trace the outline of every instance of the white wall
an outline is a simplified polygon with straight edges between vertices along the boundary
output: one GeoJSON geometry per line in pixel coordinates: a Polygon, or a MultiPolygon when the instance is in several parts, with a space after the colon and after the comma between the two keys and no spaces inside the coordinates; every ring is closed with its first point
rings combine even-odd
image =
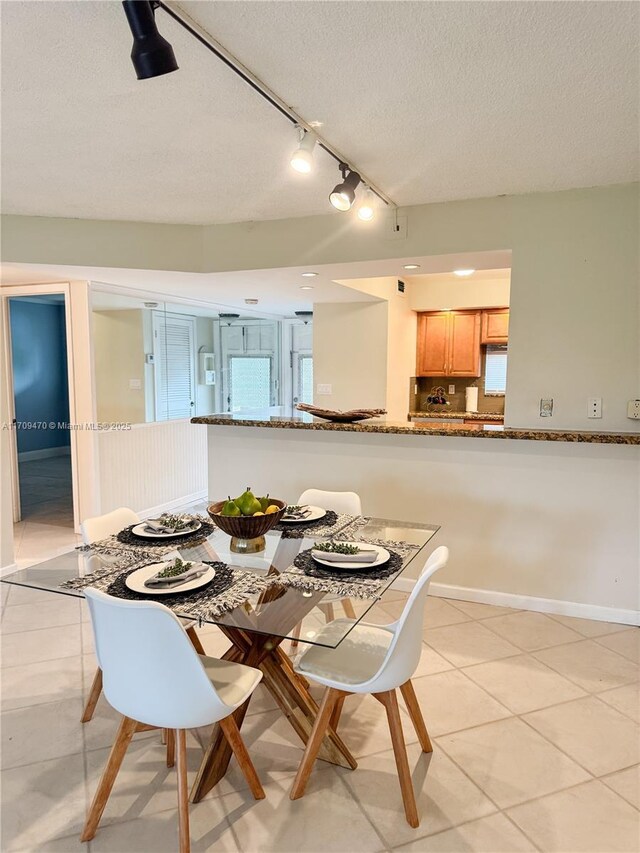
{"type": "MultiPolygon", "coordinates": [[[[342,280],[337,282],[387,301],[387,318],[386,327],[378,343],[381,353],[386,346],[386,387],[385,406],[388,420],[406,420],[409,408],[409,378],[415,375],[416,355],[417,316],[411,305],[409,293],[399,293],[398,288],[398,279],[394,277],[372,278],[342,280]]],[[[372,328],[368,336],[372,345],[373,335],[379,332],[372,328]]],[[[369,369],[374,369],[373,363],[369,369]]]]}
{"type": "MultiPolygon", "coordinates": [[[[138,309],[129,310],[93,311],[93,335],[97,412],[98,420],[102,422],[116,422],[145,423],[147,415],[145,353],[143,322],[144,312],[138,309]],[[140,388],[130,388],[131,379],[140,382],[140,388]]],[[[152,387],[149,392],[153,395],[152,387]]]]}
{"type": "Polygon", "coordinates": [[[361,303],[317,303],[314,308],[313,344],[314,376],[314,404],[327,408],[347,410],[358,407],[381,408],[386,407],[387,391],[387,343],[388,307],[386,302],[361,303]],[[333,392],[329,395],[317,395],[318,384],[330,384],[333,392]]]}
{"type": "Polygon", "coordinates": [[[451,276],[433,276],[407,278],[407,291],[411,308],[415,311],[501,307],[510,306],[510,276],[492,279],[476,276],[455,279],[451,276]]]}
{"type": "Polygon", "coordinates": [[[594,429],[594,420],[587,419],[587,397],[603,396],[603,418],[595,424],[598,429],[640,431],[640,422],[626,419],[626,401],[640,395],[639,326],[638,185],[625,185],[424,205],[404,209],[408,220],[407,239],[390,239],[384,216],[363,230],[336,214],[294,219],[207,226],[170,226],[135,223],[109,223],[12,216],[3,218],[3,257],[6,262],[63,263],[209,271],[306,265],[387,258],[410,259],[420,256],[511,249],[512,255],[509,394],[505,418],[512,426],[594,429]],[[539,399],[552,395],[556,408],[552,420],[539,418],[539,399]]]}
{"type": "MultiPolygon", "coordinates": [[[[12,486],[11,479],[11,439],[9,431],[1,426],[10,423],[9,408],[9,389],[4,375],[0,375],[0,569],[14,565],[13,533],[12,486]]],[[[5,348],[6,300],[2,299],[0,303],[0,353],[4,362],[6,352],[5,348]]]]}
{"type": "Polygon", "coordinates": [[[128,506],[138,512],[157,511],[198,499],[206,495],[206,441],[205,428],[192,425],[187,419],[135,425],[128,431],[108,431],[99,433],[99,449],[101,468],[100,494],[101,512],[108,512],[120,506],[128,506]]]}
{"type": "Polygon", "coordinates": [[[250,479],[256,489],[292,501],[305,487],[356,491],[362,496],[364,513],[390,518],[442,525],[432,545],[447,544],[451,550],[451,563],[437,579],[443,594],[473,599],[495,591],[495,602],[596,618],[630,621],[640,607],[638,517],[639,509],[640,447],[451,437],[307,431],[213,426],[209,430],[209,497],[232,493],[250,479]]]}

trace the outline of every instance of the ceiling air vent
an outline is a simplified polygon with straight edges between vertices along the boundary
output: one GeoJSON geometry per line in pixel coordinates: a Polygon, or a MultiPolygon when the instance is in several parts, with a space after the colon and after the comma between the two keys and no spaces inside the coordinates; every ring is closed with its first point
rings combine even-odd
{"type": "Polygon", "coordinates": [[[405,292],[405,282],[401,280],[397,280],[397,289],[400,294],[404,294],[405,292]]]}

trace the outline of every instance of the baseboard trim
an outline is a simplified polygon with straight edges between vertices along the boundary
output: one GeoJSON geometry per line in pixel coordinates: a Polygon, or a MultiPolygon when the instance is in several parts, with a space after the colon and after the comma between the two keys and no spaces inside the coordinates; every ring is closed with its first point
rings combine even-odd
{"type": "Polygon", "coordinates": [[[69,446],[61,446],[59,447],[46,448],[30,451],[26,451],[18,453],[18,462],[30,461],[52,457],[61,456],[70,456],[71,451],[69,446]]]}
{"type": "Polygon", "coordinates": [[[200,500],[207,499],[208,493],[206,489],[200,491],[148,508],[137,511],[142,518],[150,517],[160,513],[170,511],[186,504],[193,503],[200,500]]]}
{"type": "MultiPolygon", "coordinates": [[[[640,625],[640,611],[538,597],[438,583],[430,583],[429,594],[434,596],[539,612],[636,626],[640,625]]],[[[415,580],[399,579],[393,584],[393,588],[408,592],[414,588],[415,580]]]]}

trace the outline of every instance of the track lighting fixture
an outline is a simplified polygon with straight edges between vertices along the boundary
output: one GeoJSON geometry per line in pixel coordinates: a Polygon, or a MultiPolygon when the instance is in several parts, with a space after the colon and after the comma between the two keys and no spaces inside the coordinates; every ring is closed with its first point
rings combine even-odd
{"type": "Polygon", "coordinates": [[[300,135],[299,146],[293,153],[290,162],[291,166],[297,171],[304,174],[308,174],[312,171],[314,163],[313,156],[313,152],[316,141],[316,135],[307,131],[302,128],[298,128],[300,135]]]}
{"type": "Polygon", "coordinates": [[[138,79],[146,79],[166,74],[179,69],[171,44],[159,34],[155,20],[154,11],[156,4],[150,0],[123,0],[123,7],[134,39],[131,57],[138,79]]]}
{"type": "Polygon", "coordinates": [[[331,203],[338,211],[348,211],[352,206],[355,200],[355,191],[361,180],[360,175],[356,172],[349,169],[348,165],[340,162],[339,167],[343,181],[334,188],[329,197],[331,203]]]}
{"type": "Polygon", "coordinates": [[[342,180],[331,192],[329,198],[331,203],[337,210],[348,211],[354,206],[356,189],[363,181],[367,187],[366,197],[358,208],[358,217],[364,221],[369,221],[375,217],[377,200],[394,210],[395,204],[381,189],[346,163],[340,153],[317,130],[323,122],[308,122],[301,116],[199,25],[177,6],[164,0],[121,0],[133,37],[132,60],[138,79],[146,79],[167,74],[179,68],[171,44],[161,36],[156,25],[155,10],[160,9],[202,45],[296,128],[299,136],[297,149],[292,153],[290,160],[292,168],[303,174],[309,174],[314,168],[314,148],[321,149],[338,163],[342,180]]]}
{"type": "Polygon", "coordinates": [[[374,195],[370,188],[367,186],[364,196],[359,205],[357,215],[360,220],[367,222],[373,220],[375,216],[376,204],[375,205],[376,200],[374,195]]]}

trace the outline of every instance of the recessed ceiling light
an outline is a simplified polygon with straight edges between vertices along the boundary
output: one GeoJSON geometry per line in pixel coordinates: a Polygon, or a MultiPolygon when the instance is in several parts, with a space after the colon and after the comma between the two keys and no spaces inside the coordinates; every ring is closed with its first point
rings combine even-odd
{"type": "Polygon", "coordinates": [[[455,270],[453,271],[456,276],[461,277],[467,277],[471,275],[475,272],[475,269],[458,269],[460,270],[455,270]]]}
{"type": "Polygon", "coordinates": [[[303,272],[302,275],[304,277],[314,277],[318,276],[318,273],[317,272],[313,272],[309,271],[307,272],[303,272]]]}
{"type": "Polygon", "coordinates": [[[256,298],[245,298],[245,303],[249,305],[254,305],[258,304],[259,300],[256,298]]]}
{"type": "Polygon", "coordinates": [[[420,264],[406,264],[402,267],[406,270],[414,270],[420,268],[420,264]]]}
{"type": "Polygon", "coordinates": [[[303,285],[299,287],[301,288],[299,289],[304,290],[306,291],[314,289],[313,286],[309,285],[303,285]]]}

